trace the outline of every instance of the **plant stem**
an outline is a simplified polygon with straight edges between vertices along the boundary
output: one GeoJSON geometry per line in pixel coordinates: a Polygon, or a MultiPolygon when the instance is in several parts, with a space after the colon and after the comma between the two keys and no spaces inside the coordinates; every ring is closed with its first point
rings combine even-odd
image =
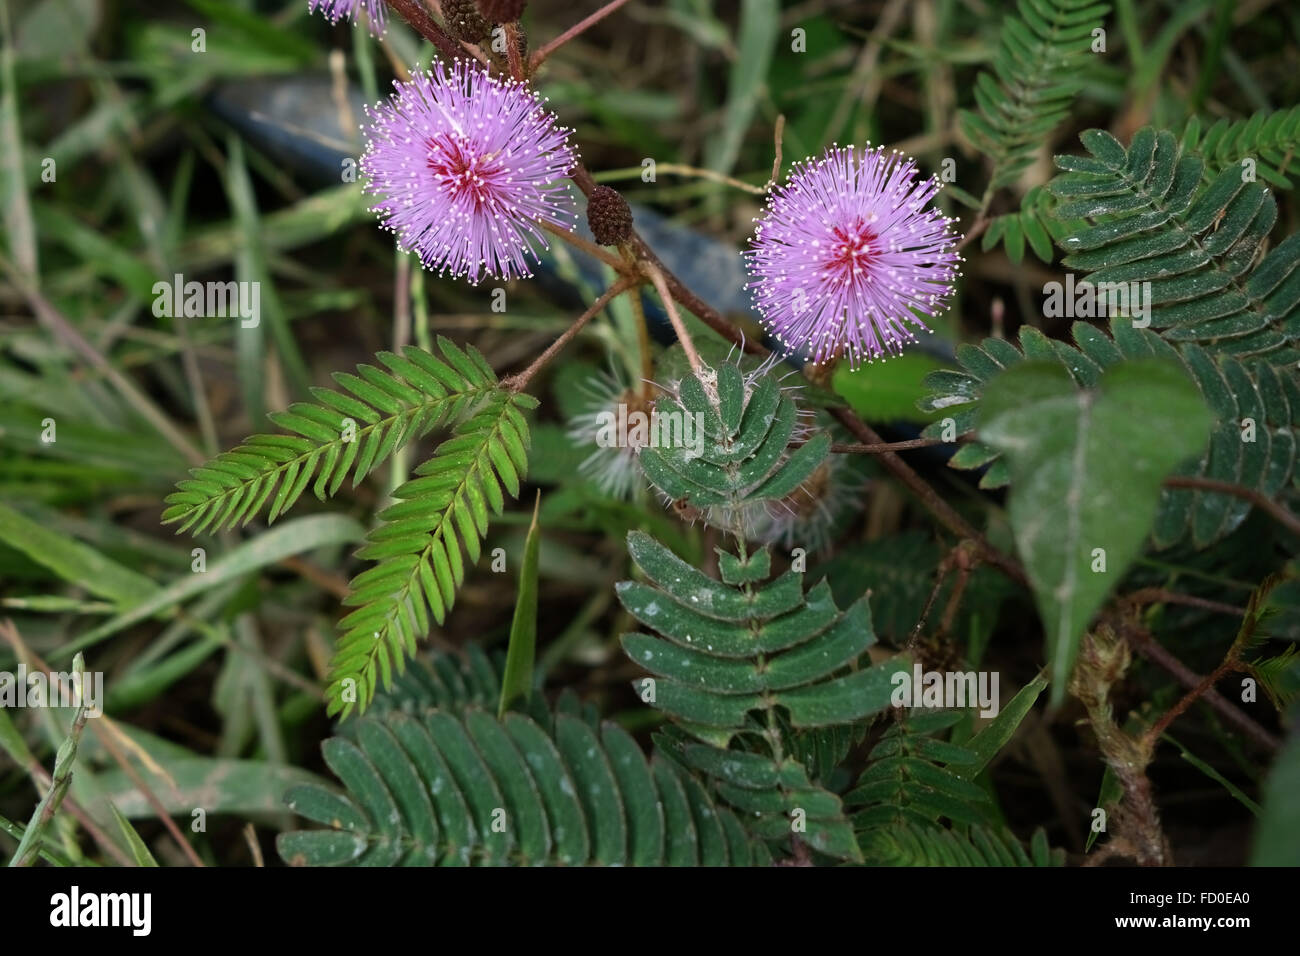
{"type": "Polygon", "coordinates": [[[519,48],[519,32],[517,23],[505,24],[505,39],[507,50],[507,60],[511,76],[516,80],[521,81],[525,80],[524,66],[519,48]]]}
{"type": "Polygon", "coordinates": [[[643,269],[660,295],[671,323],[684,350],[693,371],[698,374],[703,369],[703,364],[673,300],[663,274],[655,264],[643,263],[643,269]]]}
{"type": "Polygon", "coordinates": [[[579,333],[591,319],[601,311],[619,294],[639,284],[636,279],[625,277],[612,286],[558,338],[522,372],[503,381],[503,386],[513,392],[522,391],[542,368],[547,364],[579,333]]]}
{"type": "Polygon", "coordinates": [[[1171,476],[1164,481],[1165,487],[1193,489],[1227,494],[1247,501],[1267,512],[1278,522],[1294,534],[1300,535],[1300,519],[1276,501],[1259,491],[1230,483],[1201,477],[1171,476]]]}
{"type": "Polygon", "coordinates": [[[419,0],[387,0],[388,5],[399,13],[416,32],[435,45],[441,56],[448,60],[455,60],[462,52],[460,44],[445,32],[419,0]]]}
{"type": "Polygon", "coordinates": [[[596,258],[603,263],[610,266],[621,275],[629,275],[632,271],[626,262],[606,249],[591,242],[577,235],[571,231],[544,221],[539,221],[538,225],[568,244],[596,258]]]}
{"type": "MultiPolygon", "coordinates": [[[[57,753],[55,767],[48,790],[38,805],[9,864],[12,868],[32,865],[40,850],[43,836],[64,798],[69,788],[78,745],[87,718],[86,701],[83,694],[68,734],[57,753]]],[[[85,675],[84,660],[81,654],[76,654],[73,664],[73,673],[85,675]]]]}
{"type": "MultiPolygon", "coordinates": [[[[1126,636],[1140,653],[1166,670],[1187,689],[1199,688],[1203,679],[1166,650],[1143,628],[1127,629],[1126,636]]],[[[1244,732],[1262,746],[1270,750],[1275,750],[1281,745],[1276,737],[1238,709],[1211,687],[1197,695],[1217,711],[1229,722],[1244,732]]]]}
{"type": "Polygon", "coordinates": [[[837,443],[832,445],[830,449],[831,453],[854,454],[877,454],[933,447],[939,445],[950,444],[941,440],[920,438],[916,439],[870,444],[837,443]]]}
{"type": "Polygon", "coordinates": [[[530,73],[534,72],[549,56],[566,43],[576,37],[607,16],[626,4],[629,0],[612,0],[604,6],[544,45],[534,53],[530,59],[529,68],[530,73]]]}

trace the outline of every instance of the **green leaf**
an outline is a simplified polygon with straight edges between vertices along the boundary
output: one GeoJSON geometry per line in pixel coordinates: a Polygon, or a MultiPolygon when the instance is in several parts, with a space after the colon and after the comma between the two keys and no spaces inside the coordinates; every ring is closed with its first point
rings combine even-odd
{"type": "Polygon", "coordinates": [[[1263,810],[1256,830],[1251,865],[1292,867],[1300,865],[1300,801],[1295,800],[1300,788],[1300,734],[1293,731],[1284,747],[1278,753],[1263,789],[1263,810]]]}
{"type": "Polygon", "coordinates": [[[1195,386],[1176,364],[1152,360],[1125,362],[1105,372],[1097,390],[1079,390],[1061,366],[1030,361],[1001,373],[987,385],[981,409],[980,438],[1007,455],[1013,481],[1008,510],[1021,558],[1029,576],[1047,633],[1052,664],[1053,704],[1063,699],[1081,634],[1104,599],[1137,554],[1155,519],[1162,480],[1178,465],[1204,448],[1211,418],[1195,386]]]}
{"type": "Polygon", "coordinates": [[[345,544],[360,539],[365,531],[355,520],[338,515],[315,515],[292,520],[239,545],[210,563],[203,574],[187,572],[173,583],[155,591],[147,599],[134,603],[129,609],[94,628],[51,654],[52,660],[64,659],[73,652],[92,645],[132,625],[170,609],[186,600],[293,555],[308,552],[320,547],[345,544]]]}
{"type": "Polygon", "coordinates": [[[972,779],[980,773],[1011,739],[1049,681],[1043,676],[1038,674],[1005,705],[987,726],[965,743],[965,747],[974,755],[974,761],[960,768],[961,775],[972,779]]]}
{"type": "Polygon", "coordinates": [[[0,540],[25,554],[34,561],[48,568],[64,580],[114,602],[121,607],[129,607],[154,595],[158,589],[152,580],[122,565],[89,546],[32,520],[0,501],[0,540]]]}
{"type": "Polygon", "coordinates": [[[281,833],[276,844],[283,859],[295,865],[464,865],[472,863],[535,865],[722,865],[749,861],[763,854],[730,810],[720,806],[698,783],[660,759],[651,766],[628,733],[607,722],[597,731],[585,721],[562,714],[542,717],[551,731],[525,715],[511,711],[502,720],[473,708],[459,717],[433,711],[420,720],[398,713],[360,718],[353,724],[358,742],[333,737],[322,746],[328,763],[346,786],[342,793],[317,783],[293,787],[286,800],[296,813],[326,828],[281,833]]]}
{"type": "Polygon", "coordinates": [[[917,404],[927,391],[923,384],[926,375],[940,368],[940,363],[930,356],[917,352],[908,352],[887,362],[864,365],[855,370],[844,364],[837,365],[833,379],[833,388],[862,419],[872,422],[906,422],[927,423],[934,420],[938,412],[918,412],[917,404]]]}
{"type": "MultiPolygon", "coordinates": [[[[392,492],[397,503],[384,510],[357,556],[377,562],[354,578],[345,603],[356,608],[340,622],[341,634],[331,663],[326,711],[347,716],[356,708],[364,711],[380,687],[390,688],[395,673],[401,674],[431,622],[443,623],[470,566],[479,559],[488,521],[487,502],[498,515],[503,504],[499,486],[504,483],[514,495],[527,464],[528,426],[521,412],[537,405],[531,397],[495,388],[436,450],[432,458],[416,469],[415,477],[392,492]],[[492,449],[505,445],[506,455],[492,455],[492,449]]],[[[439,344],[457,372],[444,368],[444,374],[486,377],[485,368],[444,340],[439,344]]]]}
{"type": "Polygon", "coordinates": [[[292,435],[257,435],[190,472],[192,478],[179,482],[161,519],[195,535],[245,525],[269,505],[268,522],[290,510],[310,484],[318,498],[336,494],[350,471],[352,484],[356,485],[397,450],[443,424],[459,422],[478,410],[479,401],[496,390],[495,377],[455,346],[443,339],[440,343],[446,361],[411,345],[399,355],[382,351],[375,357],[392,372],[362,364],[355,375],[339,373],[334,378],[345,391],[312,388],[317,404],[297,403],[268,417],[292,435]]]}
{"type": "Polygon", "coordinates": [[[159,867],[158,863],[139,834],[126,817],[110,801],[109,808],[123,835],[131,852],[133,858],[138,866],[147,867],[159,867]]]}
{"type": "MultiPolygon", "coordinates": [[[[1300,439],[1292,410],[1300,407],[1300,397],[1283,371],[1260,359],[1245,361],[1188,342],[1174,348],[1150,328],[1135,328],[1127,318],[1114,317],[1108,333],[1085,321],[1073,324],[1074,345],[1048,339],[1028,325],[1020,329],[1020,348],[1001,339],[986,339],[980,346],[964,345],[957,352],[963,372],[943,370],[926,377],[932,392],[923,405],[951,414],[957,434],[969,433],[975,426],[975,407],[987,382],[1001,369],[1035,356],[1057,361],[1082,387],[1095,387],[1103,371],[1126,360],[1165,357],[1181,361],[1206,399],[1215,420],[1211,450],[1182,467],[1180,474],[1211,478],[1252,487],[1271,498],[1288,485],[1295,468],[1300,439]],[[1246,417],[1254,420],[1255,441],[1243,440],[1246,417]]],[[[1231,533],[1243,523],[1251,507],[1250,502],[1215,491],[1164,489],[1152,539],[1156,547],[1165,548],[1189,538],[1196,547],[1204,547],[1231,533]]],[[[953,468],[987,468],[980,487],[998,487],[1007,483],[1006,465],[997,450],[980,441],[968,441],[948,462],[953,468]]],[[[930,425],[923,434],[932,438],[942,437],[943,422],[930,425]]]]}
{"type": "Polygon", "coordinates": [[[502,718],[513,702],[519,699],[527,701],[531,695],[534,678],[534,665],[536,649],[538,578],[538,566],[540,531],[537,518],[540,502],[539,491],[526,541],[516,605],[511,627],[505,670],[502,678],[498,717],[502,718]]]}

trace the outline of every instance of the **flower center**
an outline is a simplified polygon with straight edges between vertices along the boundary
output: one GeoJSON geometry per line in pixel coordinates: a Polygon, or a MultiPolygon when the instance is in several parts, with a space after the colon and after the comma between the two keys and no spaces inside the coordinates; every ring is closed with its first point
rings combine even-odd
{"type": "Polygon", "coordinates": [[[830,252],[825,268],[840,275],[844,281],[851,282],[864,273],[877,256],[878,235],[862,220],[858,219],[850,227],[837,226],[833,229],[830,252]]]}
{"type": "Polygon", "coordinates": [[[477,209],[492,201],[493,178],[501,167],[495,161],[496,154],[481,155],[465,144],[445,134],[427,138],[425,146],[429,149],[426,165],[436,180],[450,192],[455,199],[471,199],[477,209]]]}

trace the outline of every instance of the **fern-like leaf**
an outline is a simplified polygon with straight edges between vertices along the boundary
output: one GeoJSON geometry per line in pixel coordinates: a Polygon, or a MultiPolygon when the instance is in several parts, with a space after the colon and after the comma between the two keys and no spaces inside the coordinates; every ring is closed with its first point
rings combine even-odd
{"type": "Polygon", "coordinates": [[[632,737],[612,722],[595,729],[575,717],[557,714],[550,732],[526,716],[511,712],[502,719],[471,708],[458,717],[436,711],[419,719],[401,713],[356,722],[356,742],[337,736],[322,744],[326,763],[347,787],[341,794],[316,786],[296,786],[285,798],[295,812],[326,827],[281,834],[276,844],[284,860],[298,865],[617,865],[730,866],[765,865],[771,861],[764,845],[749,838],[733,813],[717,805],[698,782],[668,760],[647,761],[632,737]]]}
{"type": "Polygon", "coordinates": [[[984,154],[992,157],[994,166],[986,196],[1014,182],[1055,127],[1067,117],[1072,102],[1084,82],[1095,28],[1100,27],[1109,6],[1089,0],[1020,0],[1017,15],[1006,17],[992,71],[980,71],[973,89],[978,111],[962,110],[958,118],[963,132],[984,154]]]}
{"type": "Polygon", "coordinates": [[[1205,164],[1198,156],[1181,150],[1173,133],[1147,127],[1138,131],[1127,149],[1105,130],[1087,130],[1080,137],[1091,156],[1058,156],[1055,163],[1066,172],[1052,180],[1048,188],[1058,198],[1057,216],[1089,219],[1092,225],[1063,239],[1059,245],[1068,253],[1062,265],[1090,273],[1089,281],[1099,288],[1132,289],[1131,283],[1149,283],[1150,324],[1171,341],[1200,343],[1215,352],[1242,356],[1266,356],[1274,364],[1294,363],[1300,354],[1291,344],[1300,330],[1300,233],[1287,238],[1258,262],[1260,250],[1278,215],[1275,201],[1260,183],[1245,181],[1241,168],[1227,167],[1206,186],[1201,179],[1205,164]]]}
{"type": "Polygon", "coordinates": [[[273,521],[292,507],[309,485],[320,499],[336,494],[350,470],[354,486],[402,446],[446,422],[459,419],[496,386],[496,376],[484,357],[471,346],[465,352],[443,337],[438,338],[443,359],[411,345],[399,355],[382,351],[375,356],[387,370],[361,364],[356,374],[336,373],[334,379],[344,390],[311,389],[318,403],[294,403],[287,411],[270,414],[269,419],[292,434],[258,436],[190,471],[192,477],[177,483],[178,490],[167,497],[163,523],[180,523],[177,532],[217,532],[251,520],[269,504],[268,521],[273,521]]]}
{"type": "Polygon", "coordinates": [[[1193,118],[1183,132],[1181,143],[1184,148],[1198,152],[1215,172],[1231,167],[1242,168],[1244,160],[1255,160],[1254,170],[1258,177],[1280,188],[1290,189],[1294,184],[1287,176],[1296,166],[1296,154],[1300,149],[1300,105],[1287,110],[1257,112],[1248,119],[1235,121],[1220,119],[1203,131],[1199,119],[1193,118]]]}
{"type": "Polygon", "coordinates": [[[868,864],[901,867],[951,866],[956,867],[1058,867],[1064,865],[1064,850],[1050,848],[1044,832],[1040,829],[1034,833],[1028,854],[1014,835],[1007,831],[974,826],[965,834],[925,824],[903,824],[892,828],[872,830],[864,839],[863,850],[868,864]]]}
{"type": "MultiPolygon", "coordinates": [[[[980,346],[962,345],[957,352],[961,369],[932,372],[924,382],[931,391],[919,406],[950,418],[930,424],[923,434],[939,439],[948,427],[961,436],[974,430],[976,408],[985,383],[1000,371],[1027,359],[1060,361],[1081,388],[1095,387],[1103,370],[1125,360],[1158,357],[1181,361],[1201,390],[1215,419],[1208,452],[1180,472],[1254,488],[1271,497],[1286,487],[1295,471],[1300,436],[1300,383],[1294,373],[1263,360],[1243,361],[1188,343],[1175,348],[1150,329],[1134,328],[1130,319],[1116,317],[1111,323],[1110,335],[1087,322],[1076,322],[1072,328],[1075,344],[1049,339],[1031,325],[1020,328],[1019,347],[1005,340],[987,339],[980,346]],[[1242,433],[1248,419],[1249,435],[1242,433]]],[[[1196,546],[1207,546],[1238,527],[1249,512],[1249,503],[1217,492],[1165,488],[1151,539],[1162,549],[1189,537],[1196,546]]],[[[1006,465],[992,448],[976,440],[963,444],[948,463],[959,469],[986,468],[980,486],[992,489],[1007,484],[1006,465]]]]}
{"type": "Polygon", "coordinates": [[[1290,644],[1277,656],[1250,662],[1250,668],[1279,712],[1285,713],[1300,696],[1300,655],[1295,644],[1290,644]]]}
{"type": "Polygon", "coordinates": [[[770,553],[763,549],[746,557],[720,552],[721,581],[708,577],[644,533],[633,532],[628,535],[629,553],[650,583],[626,581],[618,585],[619,600],[636,619],[662,636],[639,633],[624,634],[622,642],[627,655],[655,676],[653,706],[681,720],[732,733],[744,728],[751,712],[782,708],[795,729],[848,724],[883,710],[889,704],[893,673],[908,666],[898,661],[858,668],[868,648],[876,641],[865,596],[841,613],[824,581],[804,595],[801,573],[790,571],[765,586],[758,584],[770,573],[770,553]]]}
{"type": "Polygon", "coordinates": [[[386,509],[358,555],[377,563],[353,579],[346,604],[357,608],[339,623],[343,631],[332,662],[326,710],[346,716],[356,706],[364,711],[381,680],[384,687],[390,686],[395,665],[399,673],[433,620],[441,625],[454,602],[456,591],[465,577],[465,560],[478,561],[490,514],[502,514],[505,492],[515,498],[527,469],[528,425],[521,411],[537,406],[532,397],[499,389],[492,392],[416,472],[416,476],[392,492],[398,503],[386,509]]]}
{"type": "Polygon", "coordinates": [[[656,417],[663,422],[696,422],[702,434],[699,442],[681,441],[662,442],[642,450],[639,461],[648,479],[677,503],[709,511],[712,522],[743,533],[747,524],[746,509],[793,494],[811,476],[829,453],[830,435],[823,431],[799,446],[791,446],[799,424],[799,411],[791,397],[765,369],[746,375],[734,364],[722,363],[716,368],[684,376],[674,392],[656,400],[656,417]]]}
{"type": "Polygon", "coordinates": [[[859,778],[855,787],[844,797],[846,805],[861,807],[854,815],[855,826],[861,832],[907,824],[935,824],[943,817],[959,824],[976,824],[990,821],[991,805],[986,791],[963,777],[961,767],[975,761],[975,755],[966,748],[938,739],[937,734],[949,728],[962,717],[960,710],[914,712],[886,731],[869,755],[870,762],[859,778]]]}
{"type": "Polygon", "coordinates": [[[862,858],[851,819],[845,813],[840,797],[811,780],[804,763],[793,754],[775,758],[766,754],[673,739],[662,733],[655,741],[661,752],[673,757],[692,774],[699,774],[722,801],[739,813],[747,831],[758,839],[788,846],[793,836],[815,851],[837,859],[860,862],[862,858]]]}
{"type": "Polygon", "coordinates": [[[684,731],[704,742],[660,747],[709,780],[721,799],[741,812],[749,831],[766,840],[787,839],[796,833],[812,849],[841,859],[858,860],[859,850],[838,797],[813,782],[806,768],[811,763],[823,778],[846,753],[854,735],[848,727],[888,707],[896,673],[909,665],[901,658],[872,667],[865,651],[876,641],[865,596],[841,613],[824,581],[805,595],[800,572],[791,571],[764,585],[770,573],[769,551],[735,555],[719,551],[721,581],[703,574],[647,535],[635,531],[628,536],[629,553],[649,583],[623,582],[617,587],[620,600],[633,617],[658,634],[630,633],[621,638],[627,655],[655,676],[634,682],[640,697],[673,718],[684,731]],[[820,739],[822,754],[807,752],[819,742],[801,735],[817,729],[829,732],[820,739]]]}
{"type": "Polygon", "coordinates": [[[1055,253],[1054,242],[1059,242],[1084,224],[1080,221],[1063,221],[1051,214],[1053,202],[1049,192],[1037,186],[1028,191],[1023,198],[1020,210],[993,217],[981,240],[982,250],[989,251],[1001,242],[1009,259],[1017,265],[1023,261],[1026,245],[1042,262],[1051,263],[1055,253]]]}
{"type": "Polygon", "coordinates": [[[396,711],[416,715],[438,710],[456,714],[472,707],[489,710],[499,700],[503,663],[498,654],[495,658],[476,645],[471,643],[460,653],[436,653],[415,657],[404,672],[394,677],[392,688],[377,693],[368,712],[373,717],[396,711]]]}

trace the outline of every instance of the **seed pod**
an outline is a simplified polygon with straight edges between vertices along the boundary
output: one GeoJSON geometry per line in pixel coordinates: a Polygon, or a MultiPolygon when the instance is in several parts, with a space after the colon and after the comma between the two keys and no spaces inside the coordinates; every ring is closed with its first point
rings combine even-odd
{"type": "Polygon", "coordinates": [[[598,244],[609,246],[615,246],[631,238],[633,220],[629,205],[619,192],[607,186],[601,185],[594,188],[588,199],[587,215],[589,227],[598,244]]]}
{"type": "Polygon", "coordinates": [[[454,37],[465,42],[478,44],[491,33],[491,25],[479,12],[474,0],[443,0],[442,9],[447,30],[454,37]]]}

